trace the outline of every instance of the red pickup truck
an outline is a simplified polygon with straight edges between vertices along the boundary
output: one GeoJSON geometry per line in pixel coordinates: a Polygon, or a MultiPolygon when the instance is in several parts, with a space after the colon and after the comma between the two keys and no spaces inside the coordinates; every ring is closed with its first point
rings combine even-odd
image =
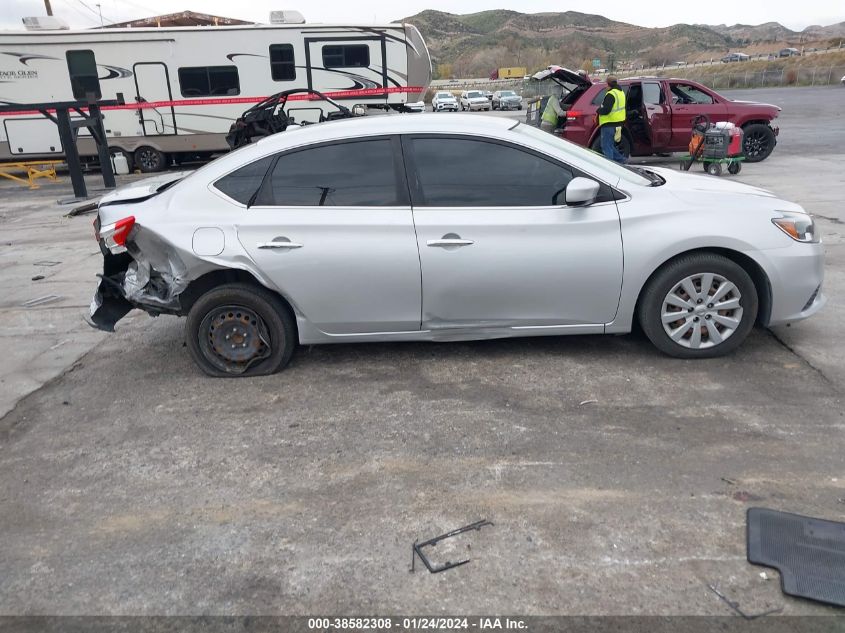
{"type": "MultiPolygon", "coordinates": [[[[618,80],[620,87],[626,94],[627,117],[619,150],[626,155],[642,156],[663,153],[686,152],[692,135],[692,121],[700,114],[707,114],[712,122],[729,121],[744,129],[744,150],[747,162],[760,162],[770,155],[777,142],[778,128],[771,124],[782,109],[768,104],[731,100],[696,82],[685,79],[671,79],[659,77],[635,77],[618,80]]],[[[604,98],[606,83],[594,83],[589,79],[573,71],[557,66],[551,66],[533,76],[538,80],[553,80],[565,89],[561,104],[567,115],[559,118],[557,134],[580,145],[601,151],[595,113],[604,98]]]]}

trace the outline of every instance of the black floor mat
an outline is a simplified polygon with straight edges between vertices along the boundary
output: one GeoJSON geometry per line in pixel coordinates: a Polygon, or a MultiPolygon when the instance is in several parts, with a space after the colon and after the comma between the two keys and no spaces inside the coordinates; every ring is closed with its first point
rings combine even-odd
{"type": "Polygon", "coordinates": [[[747,558],[749,562],[774,568],[780,572],[782,591],[787,594],[845,607],[845,523],[841,523],[761,508],[750,508],[747,513],[747,558]]]}

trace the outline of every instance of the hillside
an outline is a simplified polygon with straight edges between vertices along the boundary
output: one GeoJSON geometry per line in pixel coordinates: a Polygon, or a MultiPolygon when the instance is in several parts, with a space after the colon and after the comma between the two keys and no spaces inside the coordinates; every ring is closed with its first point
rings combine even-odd
{"type": "Polygon", "coordinates": [[[493,10],[461,15],[432,10],[427,10],[402,20],[418,26],[430,48],[437,77],[484,77],[494,68],[506,66],[525,66],[531,71],[556,63],[579,68],[594,58],[599,58],[603,66],[631,67],[719,57],[729,51],[759,48],[764,45],[773,50],[784,46],[845,36],[845,23],[823,27],[813,26],[799,34],[773,22],[755,26],[748,25],[718,26],[680,24],[663,28],[649,28],[611,20],[602,16],[575,12],[527,14],[509,10],[493,10]]]}

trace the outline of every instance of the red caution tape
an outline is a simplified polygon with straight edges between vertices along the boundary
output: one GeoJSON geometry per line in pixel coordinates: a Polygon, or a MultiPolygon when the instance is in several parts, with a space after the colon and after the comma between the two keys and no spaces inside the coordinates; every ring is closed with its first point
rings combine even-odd
{"type": "MultiPolygon", "coordinates": [[[[123,105],[103,106],[100,110],[128,110],[151,109],[170,107],[245,104],[255,104],[267,99],[266,95],[261,97],[241,97],[219,98],[189,99],[133,103],[127,103],[123,105]]],[[[400,93],[417,93],[424,92],[424,87],[407,87],[375,88],[327,92],[322,94],[333,99],[353,99],[359,97],[369,97],[400,93]]],[[[289,96],[288,100],[294,101],[319,100],[317,96],[311,94],[303,93],[289,96]]],[[[39,110],[22,110],[0,114],[0,118],[7,116],[14,116],[40,114],[39,110]]],[[[53,109],[47,112],[55,112],[53,109]]]]}

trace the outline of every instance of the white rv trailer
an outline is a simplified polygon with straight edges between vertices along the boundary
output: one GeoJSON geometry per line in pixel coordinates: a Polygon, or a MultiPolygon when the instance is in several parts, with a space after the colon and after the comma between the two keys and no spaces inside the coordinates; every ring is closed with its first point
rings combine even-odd
{"type": "MultiPolygon", "coordinates": [[[[183,154],[205,154],[228,150],[225,137],[234,119],[250,106],[276,92],[296,88],[315,89],[347,106],[362,105],[400,109],[403,103],[420,101],[431,79],[431,60],[425,43],[417,28],[406,24],[363,26],[307,24],[257,24],[237,26],[0,31],[0,104],[28,104],[85,99],[92,93],[96,99],[116,99],[121,93],[127,105],[103,107],[104,121],[110,149],[125,152],[143,171],[156,171],[167,166],[167,157],[183,154]]],[[[0,160],[62,155],[57,126],[36,112],[24,110],[0,115],[0,160]]],[[[308,101],[304,98],[293,106],[296,120],[314,120],[322,101],[308,101]]],[[[78,146],[82,155],[97,155],[93,140],[80,134],[78,146]]]]}

